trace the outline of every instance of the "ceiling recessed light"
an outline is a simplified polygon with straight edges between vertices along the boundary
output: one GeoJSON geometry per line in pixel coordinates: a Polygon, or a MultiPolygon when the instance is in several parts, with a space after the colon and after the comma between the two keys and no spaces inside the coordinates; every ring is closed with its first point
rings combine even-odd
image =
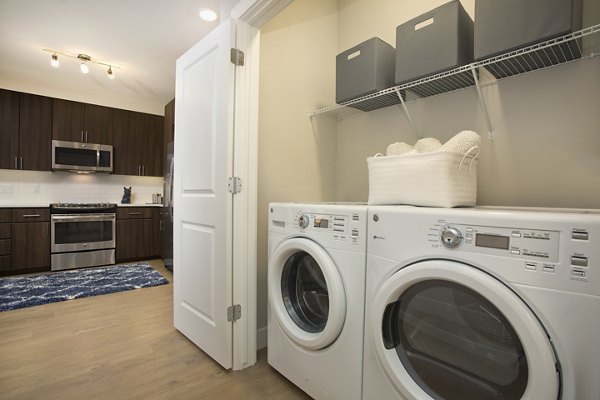
{"type": "Polygon", "coordinates": [[[203,9],[200,9],[199,14],[199,15],[203,20],[211,22],[211,21],[215,21],[217,18],[217,13],[214,11],[210,9],[205,9],[207,8],[203,9]]]}

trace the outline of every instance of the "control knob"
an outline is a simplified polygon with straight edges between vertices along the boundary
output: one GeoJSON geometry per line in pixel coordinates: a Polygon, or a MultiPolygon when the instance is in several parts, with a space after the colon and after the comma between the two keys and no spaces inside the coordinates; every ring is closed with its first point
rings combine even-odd
{"type": "Polygon", "coordinates": [[[308,227],[309,223],[309,217],[301,213],[300,213],[298,217],[298,223],[301,228],[305,228],[308,227]]]}
{"type": "Polygon", "coordinates": [[[442,228],[440,236],[443,245],[448,248],[455,248],[461,245],[463,238],[462,233],[456,228],[451,226],[447,226],[442,228]]]}

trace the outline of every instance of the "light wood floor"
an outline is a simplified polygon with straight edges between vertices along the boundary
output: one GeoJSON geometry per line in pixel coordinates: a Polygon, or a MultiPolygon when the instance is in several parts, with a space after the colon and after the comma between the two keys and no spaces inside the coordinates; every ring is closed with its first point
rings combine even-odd
{"type": "MultiPolygon", "coordinates": [[[[253,367],[237,372],[224,370],[176,330],[172,323],[172,284],[162,286],[38,306],[29,308],[0,312],[0,399],[42,399],[46,400],[131,399],[309,399],[309,397],[280,375],[267,364],[265,350],[259,352],[259,362],[253,367]]],[[[150,263],[172,282],[172,274],[163,267],[159,260],[150,263]]]]}

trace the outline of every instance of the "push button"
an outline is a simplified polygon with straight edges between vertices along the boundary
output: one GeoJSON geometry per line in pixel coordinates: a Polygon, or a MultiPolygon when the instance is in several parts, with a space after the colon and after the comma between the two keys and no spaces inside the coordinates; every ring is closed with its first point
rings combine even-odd
{"type": "Polygon", "coordinates": [[[573,231],[572,234],[572,239],[575,240],[589,240],[589,235],[587,231],[573,231]]]}
{"type": "Polygon", "coordinates": [[[577,256],[572,256],[571,259],[571,265],[573,266],[588,267],[588,259],[587,257],[577,256]]]}

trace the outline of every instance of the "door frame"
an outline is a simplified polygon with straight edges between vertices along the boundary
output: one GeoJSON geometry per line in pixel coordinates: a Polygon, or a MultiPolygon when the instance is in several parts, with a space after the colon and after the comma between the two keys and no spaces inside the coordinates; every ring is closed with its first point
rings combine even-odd
{"type": "Polygon", "coordinates": [[[243,191],[234,195],[232,214],[234,221],[232,252],[233,256],[232,281],[233,304],[240,304],[243,318],[233,323],[233,370],[240,370],[255,364],[257,354],[257,303],[256,289],[257,275],[257,195],[258,127],[260,28],[294,0],[241,0],[232,10],[230,14],[236,27],[236,47],[244,52],[244,65],[236,70],[234,120],[234,155],[233,176],[241,178],[243,191]]]}

